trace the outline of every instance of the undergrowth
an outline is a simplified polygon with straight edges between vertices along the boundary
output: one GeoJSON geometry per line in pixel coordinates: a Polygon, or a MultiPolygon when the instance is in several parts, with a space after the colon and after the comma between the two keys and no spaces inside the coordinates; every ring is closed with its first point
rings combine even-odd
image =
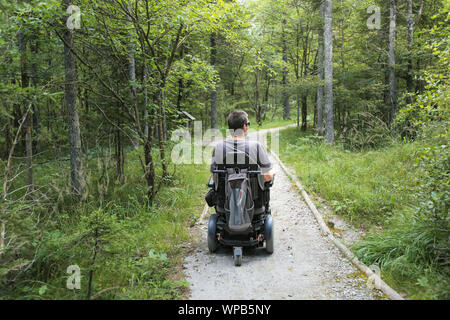
{"type": "MultiPolygon", "coordinates": [[[[60,164],[52,163],[35,167],[36,185],[48,185],[46,192],[49,201],[40,207],[34,207],[31,216],[29,210],[24,216],[28,219],[7,223],[8,234],[14,233],[17,241],[23,241],[24,246],[6,247],[1,258],[3,263],[0,267],[0,299],[176,299],[183,295],[188,285],[176,272],[182,258],[181,244],[189,240],[189,226],[200,214],[209,173],[205,165],[184,165],[170,166],[170,173],[176,172],[169,181],[162,184],[152,208],[146,206],[146,186],[137,152],[127,152],[125,181],[118,181],[115,177],[114,160],[106,156],[102,159],[92,158],[89,162],[87,177],[89,194],[86,202],[75,203],[70,195],[69,167],[59,168],[60,164]],[[81,276],[80,289],[67,289],[67,282],[73,283],[68,266],[79,266],[81,276]],[[30,267],[18,272],[14,265],[21,261],[30,267]]],[[[8,208],[9,212],[19,218],[20,208],[8,208]]],[[[156,151],[154,159],[159,159],[156,151]]],[[[157,170],[157,177],[162,174],[157,170]]]]}

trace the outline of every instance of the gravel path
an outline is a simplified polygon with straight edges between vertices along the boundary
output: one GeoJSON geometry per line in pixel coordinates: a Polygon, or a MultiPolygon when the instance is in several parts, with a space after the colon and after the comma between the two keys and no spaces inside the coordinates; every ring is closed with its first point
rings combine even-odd
{"type": "MultiPolygon", "coordinates": [[[[242,266],[238,267],[234,266],[231,248],[219,248],[215,254],[209,254],[207,246],[207,234],[208,214],[191,230],[194,238],[193,251],[186,257],[184,266],[187,280],[190,284],[190,299],[222,299],[226,300],[247,299],[381,299],[382,292],[370,290],[358,271],[340,252],[334,245],[321,236],[319,228],[313,215],[279,165],[272,159],[276,176],[274,185],[271,191],[271,207],[274,220],[275,236],[275,252],[271,255],[267,254],[263,248],[244,250],[242,266]]],[[[209,213],[214,211],[210,208],[209,213]]]]}

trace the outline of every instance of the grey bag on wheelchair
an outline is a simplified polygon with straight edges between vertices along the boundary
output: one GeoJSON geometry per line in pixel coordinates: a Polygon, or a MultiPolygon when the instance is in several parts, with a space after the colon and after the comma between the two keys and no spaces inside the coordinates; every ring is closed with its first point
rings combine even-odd
{"type": "Polygon", "coordinates": [[[251,227],[251,222],[253,218],[254,206],[251,188],[246,169],[241,170],[240,172],[236,173],[234,169],[229,168],[226,176],[225,185],[225,193],[226,195],[225,208],[227,219],[227,225],[230,232],[243,232],[247,230],[251,227]]]}

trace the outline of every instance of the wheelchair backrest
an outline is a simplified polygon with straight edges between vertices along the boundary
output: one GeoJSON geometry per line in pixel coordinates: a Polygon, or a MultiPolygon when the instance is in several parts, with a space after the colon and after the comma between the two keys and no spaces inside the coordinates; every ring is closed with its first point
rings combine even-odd
{"type": "Polygon", "coordinates": [[[237,143],[235,142],[233,150],[227,152],[225,142],[223,144],[223,160],[221,164],[217,164],[217,169],[215,173],[215,188],[218,193],[218,196],[225,200],[225,191],[226,179],[229,174],[233,172],[237,174],[241,172],[245,173],[248,177],[248,183],[252,194],[251,195],[252,199],[256,199],[262,196],[262,193],[264,184],[264,180],[261,175],[261,170],[258,164],[251,161],[249,155],[249,145],[247,140],[245,146],[245,151],[243,152],[237,148],[237,143]]]}

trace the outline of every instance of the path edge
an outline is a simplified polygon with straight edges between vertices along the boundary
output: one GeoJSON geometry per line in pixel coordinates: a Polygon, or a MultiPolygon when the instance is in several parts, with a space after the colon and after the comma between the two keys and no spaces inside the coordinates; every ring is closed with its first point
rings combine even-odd
{"type": "Polygon", "coordinates": [[[296,176],[291,173],[278,156],[278,155],[271,151],[271,153],[290,180],[294,182],[298,190],[299,190],[308,206],[312,212],[320,228],[322,235],[328,238],[351,262],[370,279],[373,280],[374,286],[375,288],[381,290],[390,300],[404,300],[404,298],[381,279],[381,277],[375,273],[355,256],[343,243],[336,239],[325,223],[321,215],[296,176]]]}

